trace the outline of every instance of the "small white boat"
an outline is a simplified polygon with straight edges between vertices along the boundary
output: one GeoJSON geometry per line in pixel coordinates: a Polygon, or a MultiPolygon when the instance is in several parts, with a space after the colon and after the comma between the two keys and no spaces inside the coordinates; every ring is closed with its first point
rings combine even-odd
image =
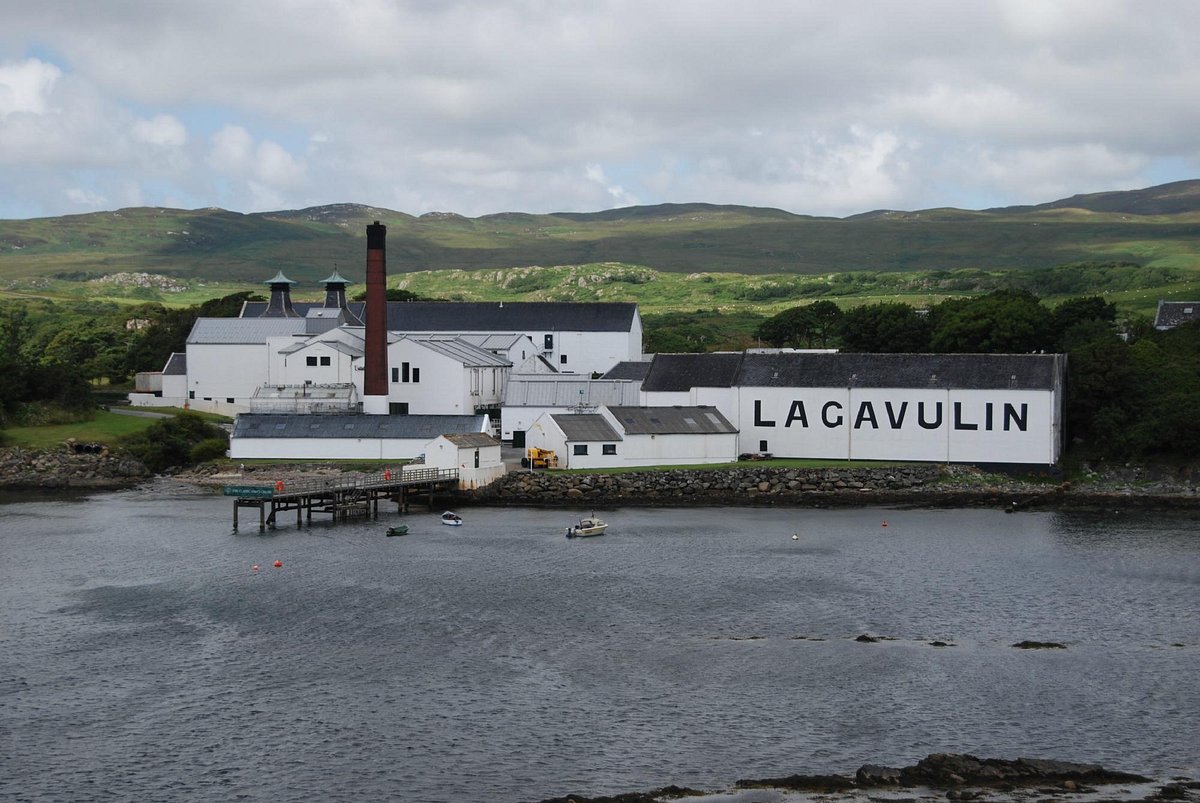
{"type": "Polygon", "coordinates": [[[566,529],[566,538],[598,536],[603,534],[607,528],[607,523],[593,515],[592,517],[582,518],[574,525],[566,529]]]}
{"type": "Polygon", "coordinates": [[[445,511],[441,517],[441,523],[445,525],[454,526],[461,526],[463,522],[462,518],[457,514],[450,511],[445,511]]]}

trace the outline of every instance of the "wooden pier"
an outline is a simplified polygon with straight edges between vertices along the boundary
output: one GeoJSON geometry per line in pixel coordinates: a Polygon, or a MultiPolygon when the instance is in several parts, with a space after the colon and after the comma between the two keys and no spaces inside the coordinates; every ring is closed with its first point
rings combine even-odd
{"type": "Polygon", "coordinates": [[[297,527],[305,520],[311,521],[314,514],[329,514],[333,520],[377,516],[380,500],[395,502],[401,512],[407,511],[410,500],[419,502],[423,496],[429,508],[434,509],[435,493],[458,487],[458,469],[417,468],[405,471],[389,470],[374,474],[353,474],[340,477],[289,483],[279,481],[269,484],[228,485],[223,488],[223,494],[234,498],[233,529],[238,530],[240,508],[258,508],[259,531],[275,526],[278,513],[295,510],[297,527]]]}

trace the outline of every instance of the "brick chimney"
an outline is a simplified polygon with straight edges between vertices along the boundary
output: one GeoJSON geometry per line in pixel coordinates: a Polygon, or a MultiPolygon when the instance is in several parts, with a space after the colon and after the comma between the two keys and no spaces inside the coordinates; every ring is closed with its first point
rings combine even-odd
{"type": "Polygon", "coordinates": [[[366,228],[367,244],[365,331],[364,393],[363,412],[370,414],[388,414],[387,314],[385,245],[386,227],[377,221],[366,228]]]}

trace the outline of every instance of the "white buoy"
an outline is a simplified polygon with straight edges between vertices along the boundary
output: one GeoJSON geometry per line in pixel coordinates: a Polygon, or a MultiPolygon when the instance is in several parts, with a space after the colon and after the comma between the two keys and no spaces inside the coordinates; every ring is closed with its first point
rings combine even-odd
{"type": "Polygon", "coordinates": [[[799,535],[797,534],[793,534],[792,536],[792,540],[799,540],[799,535]]]}

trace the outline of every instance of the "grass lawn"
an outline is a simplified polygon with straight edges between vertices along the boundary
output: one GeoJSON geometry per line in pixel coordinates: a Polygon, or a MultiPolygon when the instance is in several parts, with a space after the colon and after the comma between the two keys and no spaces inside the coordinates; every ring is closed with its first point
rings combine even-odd
{"type": "MultiPolygon", "coordinates": [[[[127,410],[138,412],[146,412],[163,413],[172,415],[176,415],[186,411],[178,407],[130,406],[122,405],[120,406],[112,405],[118,409],[127,410]]],[[[206,421],[212,423],[228,423],[233,421],[234,418],[218,414],[191,410],[188,411],[206,421]]]]}
{"type": "Polygon", "coordinates": [[[10,428],[4,431],[5,445],[40,449],[55,448],[71,437],[81,442],[114,444],[120,437],[144,430],[159,419],[128,416],[101,410],[89,421],[58,425],[10,428]]]}

